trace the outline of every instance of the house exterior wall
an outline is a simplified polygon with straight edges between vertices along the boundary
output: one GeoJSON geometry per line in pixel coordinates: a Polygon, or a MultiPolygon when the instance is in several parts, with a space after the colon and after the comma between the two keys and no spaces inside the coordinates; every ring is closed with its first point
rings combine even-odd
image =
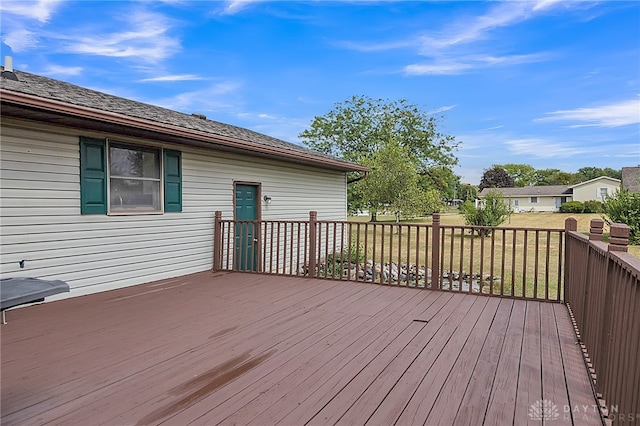
{"type": "MultiPolygon", "coordinates": [[[[537,196],[537,203],[531,203],[531,197],[524,197],[520,196],[518,197],[505,197],[506,200],[510,200],[512,209],[515,213],[538,212],[555,212],[559,211],[558,204],[556,204],[561,197],[551,196],[537,196]]],[[[567,201],[571,201],[571,197],[567,196],[567,201]]]]}
{"type": "MultiPolygon", "coordinates": [[[[158,146],[182,152],[182,212],[126,216],[80,215],[79,136],[106,138],[112,136],[3,118],[1,130],[2,141],[0,152],[2,159],[0,193],[0,276],[5,277],[32,277],[63,280],[69,284],[72,293],[50,299],[88,294],[211,269],[213,252],[213,220],[216,209],[223,211],[223,219],[233,219],[234,182],[248,182],[260,184],[262,193],[272,197],[271,204],[262,203],[261,214],[263,220],[308,220],[310,210],[318,211],[318,220],[346,220],[346,177],[344,173],[194,147],[166,144],[158,146]],[[25,260],[23,270],[19,265],[20,260],[25,260]]],[[[117,141],[141,144],[155,144],[150,140],[116,137],[117,141]]]]}
{"type": "Polygon", "coordinates": [[[573,186],[573,200],[583,202],[593,200],[603,202],[604,200],[600,192],[601,188],[606,188],[608,195],[611,195],[619,190],[620,182],[615,180],[605,178],[603,179],[596,179],[579,185],[573,186]]]}

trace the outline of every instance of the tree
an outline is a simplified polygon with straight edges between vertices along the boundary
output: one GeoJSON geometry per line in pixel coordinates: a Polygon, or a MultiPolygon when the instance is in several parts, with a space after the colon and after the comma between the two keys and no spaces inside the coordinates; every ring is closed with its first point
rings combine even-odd
{"type": "Polygon", "coordinates": [[[583,182],[591,180],[602,176],[606,176],[611,177],[617,179],[621,179],[621,170],[615,170],[611,168],[585,167],[581,167],[583,168],[578,169],[575,175],[578,182],[583,182]]]}
{"type": "MultiPolygon", "coordinates": [[[[400,147],[407,165],[419,174],[424,173],[432,166],[450,166],[458,163],[454,151],[458,145],[454,137],[443,133],[438,129],[443,116],[434,116],[403,99],[395,101],[371,98],[366,96],[354,96],[345,101],[336,103],[333,110],[322,116],[315,116],[309,128],[299,135],[304,144],[312,149],[350,161],[362,164],[392,141],[400,147]]],[[[350,208],[355,204],[369,204],[369,194],[350,185],[348,189],[350,208]]]]}
{"type": "Polygon", "coordinates": [[[458,193],[458,198],[464,201],[472,201],[476,199],[477,197],[477,188],[473,185],[466,183],[460,185],[460,189],[458,193]]]}
{"type": "Polygon", "coordinates": [[[493,165],[493,168],[500,168],[505,170],[513,179],[515,187],[522,187],[532,185],[535,183],[535,168],[529,165],[525,164],[505,164],[503,165],[493,165]]]}
{"type": "MultiPolygon", "coordinates": [[[[460,210],[462,214],[465,218],[465,222],[469,225],[483,227],[496,227],[503,223],[511,213],[510,207],[505,201],[501,192],[496,190],[489,190],[483,199],[482,203],[476,208],[471,201],[466,201],[461,205],[460,210]]],[[[491,229],[481,228],[476,230],[482,236],[491,234],[491,229]]]]}
{"type": "Polygon", "coordinates": [[[576,176],[570,173],[562,171],[558,169],[543,169],[539,170],[536,170],[535,175],[536,181],[536,185],[542,185],[540,186],[551,185],[569,185],[579,183],[576,176]]]}
{"type": "Polygon", "coordinates": [[[480,182],[479,189],[482,190],[486,188],[506,188],[514,186],[514,181],[512,177],[503,169],[499,167],[494,167],[490,169],[485,170],[480,182]]]}
{"type": "Polygon", "coordinates": [[[632,193],[626,189],[621,189],[610,196],[606,196],[603,205],[603,210],[606,215],[603,218],[607,224],[618,223],[623,223],[628,225],[630,229],[630,235],[629,240],[630,244],[636,245],[640,244],[640,193],[632,193]]]}
{"type": "Polygon", "coordinates": [[[438,191],[443,199],[451,200],[455,198],[459,198],[458,195],[461,186],[460,177],[454,174],[450,167],[444,166],[435,166],[431,167],[421,174],[420,184],[425,190],[434,189],[438,191]]]}
{"type": "Polygon", "coordinates": [[[354,193],[361,194],[366,194],[364,205],[371,213],[374,221],[378,211],[387,210],[394,212],[398,217],[409,217],[422,215],[428,212],[439,211],[442,202],[437,191],[425,191],[419,184],[420,176],[410,162],[407,153],[397,141],[391,140],[368,158],[364,160],[364,164],[372,170],[367,178],[358,182],[354,185],[354,193]]]}

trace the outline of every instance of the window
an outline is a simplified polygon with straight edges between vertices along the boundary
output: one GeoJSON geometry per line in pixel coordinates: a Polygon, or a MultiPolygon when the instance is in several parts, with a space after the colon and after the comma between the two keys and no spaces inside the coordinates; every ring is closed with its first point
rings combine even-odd
{"type": "Polygon", "coordinates": [[[158,212],[162,211],[160,203],[160,187],[161,183],[160,172],[160,149],[143,147],[127,146],[111,143],[109,147],[109,211],[114,213],[131,212],[158,212]]]}
{"type": "Polygon", "coordinates": [[[181,178],[181,152],[166,150],[159,148],[110,142],[106,140],[80,137],[81,214],[159,213],[164,212],[178,212],[182,210],[181,178]]]}
{"type": "Polygon", "coordinates": [[[533,204],[538,203],[538,197],[531,197],[530,199],[530,203],[533,204]]]}
{"type": "Polygon", "coordinates": [[[606,198],[606,197],[608,194],[608,188],[604,187],[606,188],[599,188],[599,197],[602,199],[606,198]]]}

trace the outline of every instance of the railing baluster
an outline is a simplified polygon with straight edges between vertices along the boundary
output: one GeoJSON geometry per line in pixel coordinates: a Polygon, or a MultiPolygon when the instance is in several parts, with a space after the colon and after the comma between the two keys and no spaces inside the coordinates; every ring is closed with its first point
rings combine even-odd
{"type": "Polygon", "coordinates": [[[496,232],[492,232],[491,237],[490,265],[489,278],[490,281],[489,286],[490,287],[489,292],[490,296],[494,294],[494,283],[495,267],[494,269],[495,261],[495,238],[496,232]]]}
{"type": "Polygon", "coordinates": [[[527,284],[526,286],[527,266],[527,259],[528,237],[528,231],[524,229],[523,255],[523,270],[522,275],[523,273],[522,282],[522,297],[525,298],[526,296],[526,290],[527,284]]]}
{"type": "MultiPolygon", "coordinates": [[[[359,221],[356,225],[356,247],[355,251],[356,259],[356,274],[355,278],[357,282],[359,279],[360,272],[361,268],[360,259],[360,225],[359,221]]],[[[348,225],[349,231],[349,235],[352,235],[352,230],[353,224],[349,223],[348,225]]]]}
{"type": "Polygon", "coordinates": [[[500,295],[503,296],[504,294],[505,271],[506,244],[506,230],[502,228],[501,249],[502,247],[501,254],[501,270],[500,291],[500,295]]]}
{"type": "MultiPolygon", "coordinates": [[[[470,244],[469,269],[469,282],[467,292],[471,293],[472,292],[473,282],[473,271],[474,251],[474,247],[475,237],[476,233],[472,229],[471,236],[470,244]]],[[[462,281],[461,283],[461,288],[462,286],[462,281]]]]}
{"type": "Polygon", "coordinates": [[[534,270],[534,277],[533,298],[538,298],[538,282],[539,260],[539,231],[535,229],[535,247],[534,270]]]}

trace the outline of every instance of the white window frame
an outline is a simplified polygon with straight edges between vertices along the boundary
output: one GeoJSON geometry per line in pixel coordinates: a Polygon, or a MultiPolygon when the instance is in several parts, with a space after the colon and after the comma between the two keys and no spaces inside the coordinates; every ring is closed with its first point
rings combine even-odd
{"type": "MultiPolygon", "coordinates": [[[[133,143],[107,139],[106,144],[107,168],[107,215],[114,216],[145,215],[159,215],[164,214],[164,177],[163,162],[164,154],[163,147],[146,144],[133,143]],[[159,188],[159,210],[138,209],[134,208],[128,211],[112,211],[111,200],[111,181],[112,177],[111,170],[111,149],[112,145],[133,149],[141,149],[154,150],[158,152],[159,172],[159,179],[151,178],[138,178],[122,177],[126,179],[144,181],[151,181],[158,182],[159,188]]],[[[116,179],[121,178],[116,176],[116,179]]]]}
{"type": "Polygon", "coordinates": [[[537,197],[530,197],[530,203],[533,204],[538,204],[538,199],[539,197],[535,196],[537,197]]]}
{"type": "Polygon", "coordinates": [[[601,199],[605,199],[606,196],[608,196],[608,188],[606,187],[602,187],[600,188],[599,188],[597,196],[601,199]]]}

